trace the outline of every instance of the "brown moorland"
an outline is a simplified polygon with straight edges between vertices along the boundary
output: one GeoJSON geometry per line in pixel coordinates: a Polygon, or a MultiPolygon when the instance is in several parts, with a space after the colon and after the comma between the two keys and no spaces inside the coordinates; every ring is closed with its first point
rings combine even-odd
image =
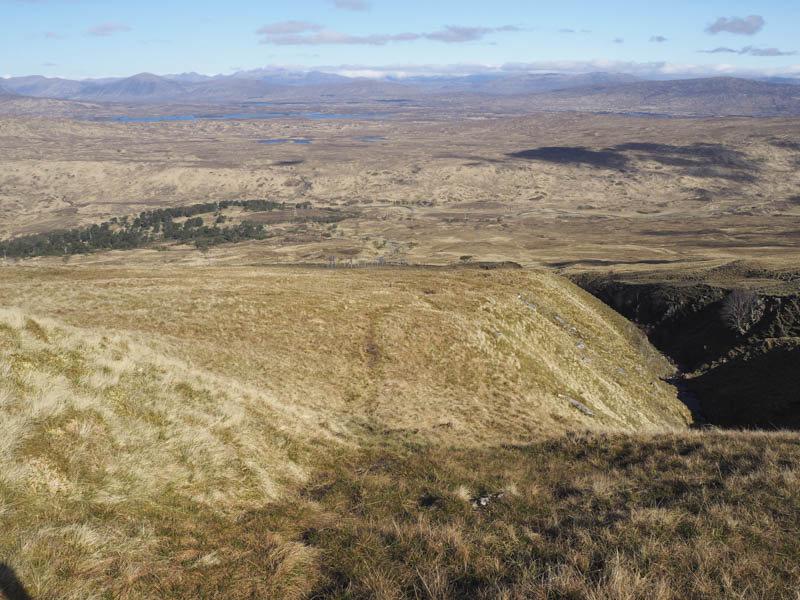
{"type": "Polygon", "coordinates": [[[798,435],[791,432],[689,431],[690,413],[666,378],[675,370],[632,323],[551,270],[663,282],[766,285],[793,294],[799,224],[796,119],[650,119],[601,115],[548,114],[498,119],[446,119],[407,114],[385,119],[341,120],[296,119],[149,123],[109,123],[10,118],[0,120],[0,236],[7,237],[86,225],[159,207],[258,198],[287,204],[253,216],[229,209],[230,220],[260,219],[271,237],[204,249],[169,242],[135,250],[2,261],[0,278],[0,586],[10,566],[35,598],[688,598],[796,598],[798,587],[798,435]],[[526,268],[487,269],[473,262],[511,260],[526,268]],[[311,144],[258,144],[274,138],[312,138],[311,144]],[[316,219],[328,208],[347,216],[332,224],[316,219]],[[364,268],[321,268],[332,259],[364,268]],[[425,263],[428,267],[370,266],[385,263],[425,263]]]}
{"type": "MultiPolygon", "coordinates": [[[[397,118],[357,120],[265,119],[130,123],[5,119],[0,130],[4,159],[0,165],[0,232],[4,237],[89,224],[158,207],[231,199],[263,198],[280,202],[311,202],[314,207],[334,207],[354,215],[332,230],[312,224],[280,226],[271,242],[211,250],[202,261],[216,263],[326,262],[329,256],[368,263],[380,257],[397,262],[451,264],[462,256],[576,270],[700,269],[744,259],[775,266],[796,265],[800,211],[797,161],[800,133],[795,119],[659,119],[598,115],[543,114],[520,118],[436,120],[397,118]],[[310,144],[259,144],[259,139],[312,139],[310,144]],[[386,138],[366,142],[357,138],[386,138]]],[[[90,256],[81,262],[159,263],[197,260],[197,254],[174,247],[175,252],[90,256]]]]}

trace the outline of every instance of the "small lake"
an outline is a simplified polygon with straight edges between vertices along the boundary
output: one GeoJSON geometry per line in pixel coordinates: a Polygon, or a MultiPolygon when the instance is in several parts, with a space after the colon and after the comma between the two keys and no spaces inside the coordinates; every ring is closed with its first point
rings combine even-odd
{"type": "Polygon", "coordinates": [[[283,138],[278,139],[258,140],[258,143],[267,144],[294,143],[295,144],[308,144],[312,143],[312,139],[283,138]]]}
{"type": "Polygon", "coordinates": [[[85,120],[105,122],[123,122],[127,123],[148,122],[184,121],[205,120],[255,119],[276,118],[289,118],[326,119],[367,119],[388,118],[393,115],[381,114],[333,114],[309,112],[293,113],[278,112],[274,113],[242,113],[220,114],[204,114],[138,117],[121,116],[117,117],[101,117],[82,119],[78,120],[85,120]]]}
{"type": "Polygon", "coordinates": [[[604,115],[629,116],[634,117],[654,118],[663,119],[698,119],[711,118],[704,115],[681,115],[658,113],[634,112],[620,112],[596,111],[591,114],[604,115]]]}
{"type": "Polygon", "coordinates": [[[356,139],[356,141],[366,142],[381,141],[385,141],[388,139],[384,137],[359,137],[354,139],[356,139]]]}

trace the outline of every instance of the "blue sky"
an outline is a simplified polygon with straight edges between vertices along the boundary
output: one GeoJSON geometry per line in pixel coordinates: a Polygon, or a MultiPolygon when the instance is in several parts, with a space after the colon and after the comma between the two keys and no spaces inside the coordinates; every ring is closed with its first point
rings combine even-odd
{"type": "Polygon", "coordinates": [[[111,0],[0,0],[0,76],[40,75],[76,78],[130,75],[144,71],[162,74],[194,71],[213,74],[276,66],[376,76],[497,71],[621,71],[642,75],[768,74],[800,76],[800,36],[795,32],[800,19],[800,4],[797,0],[748,2],[715,0],[655,2],[537,2],[533,0],[403,0],[297,0],[293,2],[234,0],[219,2],[173,0],[122,2],[111,0]]]}

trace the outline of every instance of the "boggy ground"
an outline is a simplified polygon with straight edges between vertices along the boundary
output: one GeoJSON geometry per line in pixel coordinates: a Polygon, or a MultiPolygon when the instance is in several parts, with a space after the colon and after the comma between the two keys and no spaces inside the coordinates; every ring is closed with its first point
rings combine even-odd
{"type": "MultiPolygon", "coordinates": [[[[507,260],[568,270],[706,267],[744,258],[786,265],[796,263],[800,220],[800,181],[797,168],[800,130],[797,119],[655,119],[601,115],[553,114],[499,118],[450,118],[425,113],[358,120],[277,119],[154,123],[103,123],[80,121],[3,119],[0,131],[0,234],[6,236],[84,225],[153,208],[218,200],[262,198],[283,202],[310,202],[316,207],[336,207],[354,214],[334,231],[295,223],[267,242],[232,249],[216,248],[202,258],[205,263],[325,262],[329,258],[369,262],[381,257],[398,262],[448,264],[468,255],[477,260],[507,260]],[[311,138],[312,144],[258,144],[258,139],[311,138]],[[358,137],[381,137],[387,139],[362,143],[358,137]]],[[[139,263],[196,262],[197,254],[175,246],[174,252],[92,256],[89,262],[139,263]]]]}

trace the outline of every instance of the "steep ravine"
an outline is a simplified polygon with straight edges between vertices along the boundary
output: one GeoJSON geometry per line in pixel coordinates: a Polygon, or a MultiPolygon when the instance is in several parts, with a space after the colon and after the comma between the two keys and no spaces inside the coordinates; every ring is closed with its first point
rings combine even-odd
{"type": "Polygon", "coordinates": [[[732,288],[703,284],[625,282],[616,279],[574,276],[576,283],[643,328],[654,345],[673,360],[680,372],[674,382],[698,420],[722,427],[745,428],[783,428],[800,429],[800,294],[762,295],[763,315],[746,333],[741,334],[727,325],[721,315],[723,302],[732,288]]]}

